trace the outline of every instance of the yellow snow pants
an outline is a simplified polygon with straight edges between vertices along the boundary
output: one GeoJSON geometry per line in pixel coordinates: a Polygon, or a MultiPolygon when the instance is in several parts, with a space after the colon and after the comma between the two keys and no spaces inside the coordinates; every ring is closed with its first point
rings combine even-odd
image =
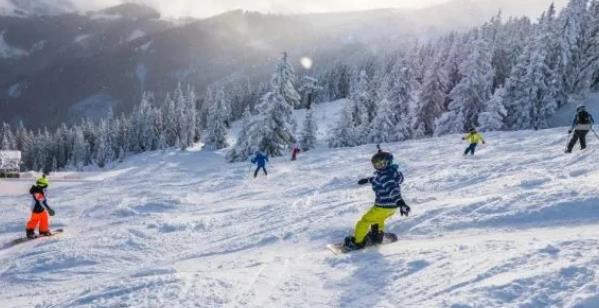
{"type": "Polygon", "coordinates": [[[385,220],[392,216],[396,213],[397,209],[393,208],[385,208],[379,207],[375,205],[365,214],[362,217],[357,223],[355,227],[355,233],[354,235],[356,243],[362,243],[370,230],[371,225],[378,224],[379,231],[384,231],[385,224],[385,220]]]}

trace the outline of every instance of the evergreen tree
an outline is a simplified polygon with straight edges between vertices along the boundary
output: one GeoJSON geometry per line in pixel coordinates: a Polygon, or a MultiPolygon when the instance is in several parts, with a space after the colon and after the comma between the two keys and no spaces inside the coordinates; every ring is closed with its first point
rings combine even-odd
{"type": "Polygon", "coordinates": [[[429,68],[424,76],[422,88],[417,103],[414,105],[411,118],[412,122],[411,126],[413,130],[412,137],[419,138],[432,135],[435,129],[435,121],[444,112],[445,94],[443,86],[446,77],[441,69],[439,62],[434,62],[429,68]]]}
{"type": "Polygon", "coordinates": [[[6,123],[3,123],[2,128],[0,132],[0,150],[15,150],[16,148],[16,141],[13,133],[10,126],[6,123]]]}
{"type": "Polygon", "coordinates": [[[592,0],[585,16],[585,24],[583,38],[583,53],[581,78],[584,80],[585,88],[590,88],[599,89],[599,11],[599,0],[592,0]]]}
{"type": "Polygon", "coordinates": [[[386,143],[396,141],[395,127],[394,122],[394,115],[391,109],[391,104],[388,99],[383,99],[378,105],[377,115],[371,123],[368,138],[369,143],[386,143]]]}
{"type": "Polygon", "coordinates": [[[355,126],[366,129],[376,115],[376,106],[375,99],[371,92],[371,86],[369,77],[365,70],[361,70],[352,87],[352,92],[350,98],[354,105],[353,117],[355,126]]]}
{"type": "Polygon", "coordinates": [[[350,147],[358,145],[358,138],[354,127],[353,110],[351,104],[348,104],[343,110],[340,118],[335,128],[331,132],[329,142],[329,147],[335,148],[342,147],[350,147]]]}
{"type": "Polygon", "coordinates": [[[435,135],[462,132],[469,128],[478,126],[478,116],[482,109],[484,103],[490,98],[493,84],[493,71],[491,62],[492,58],[488,42],[483,38],[479,38],[473,45],[472,51],[467,60],[460,65],[460,72],[464,76],[449,95],[452,101],[448,106],[449,111],[445,114],[436,122],[435,135]]]}
{"type": "Polygon", "coordinates": [[[217,150],[228,146],[227,139],[227,128],[225,124],[227,117],[225,108],[227,104],[225,94],[223,89],[220,89],[217,94],[215,100],[209,110],[207,133],[206,142],[209,148],[217,150]]]}
{"type": "Polygon", "coordinates": [[[587,77],[583,72],[586,68],[583,67],[584,51],[584,32],[588,25],[585,24],[585,18],[588,0],[570,0],[567,6],[563,9],[557,22],[560,29],[558,39],[559,56],[556,66],[557,74],[561,77],[555,85],[558,104],[560,106],[568,102],[570,97],[580,94],[588,88],[587,77]]]}
{"type": "Polygon", "coordinates": [[[284,101],[288,103],[292,108],[299,108],[301,103],[301,97],[296,89],[296,75],[293,66],[289,63],[288,58],[287,52],[284,52],[282,57],[280,61],[277,66],[273,79],[274,86],[278,87],[277,88],[277,92],[283,97],[284,101]]]}
{"type": "Polygon", "coordinates": [[[382,97],[390,101],[390,106],[393,116],[393,122],[395,126],[395,135],[393,139],[399,141],[407,139],[411,136],[410,121],[411,111],[417,103],[417,93],[419,86],[416,80],[413,70],[404,56],[393,67],[392,71],[383,84],[390,86],[386,89],[380,91],[388,93],[382,97]]]}
{"type": "Polygon", "coordinates": [[[85,141],[83,132],[81,128],[76,127],[74,131],[73,150],[70,159],[70,165],[74,167],[78,170],[81,170],[83,166],[87,165],[87,161],[89,161],[90,153],[89,144],[85,141]]]}
{"type": "Polygon", "coordinates": [[[547,15],[543,15],[540,20],[535,36],[531,41],[531,55],[526,80],[527,85],[525,90],[529,95],[531,109],[530,111],[532,122],[532,127],[536,129],[548,127],[547,119],[554,113],[558,106],[555,98],[556,94],[553,86],[557,79],[554,72],[549,65],[551,48],[549,35],[550,31],[551,21],[547,15]]]}
{"type": "Polygon", "coordinates": [[[301,107],[305,108],[310,109],[314,103],[318,92],[322,89],[318,84],[318,79],[308,76],[304,76],[302,79],[302,84],[299,90],[301,94],[302,100],[301,107]]]}
{"type": "Polygon", "coordinates": [[[291,107],[285,100],[281,93],[276,88],[262,97],[261,104],[258,108],[261,114],[256,118],[256,124],[259,129],[252,130],[253,135],[249,137],[255,142],[256,148],[261,150],[268,155],[274,157],[283,155],[288,146],[296,142],[296,139],[293,132],[293,128],[295,125],[295,121],[292,117],[292,111],[291,107]]]}
{"type": "Polygon", "coordinates": [[[504,119],[507,115],[507,111],[504,105],[505,94],[506,92],[504,88],[499,88],[494,94],[491,99],[486,102],[483,107],[483,112],[480,113],[478,117],[479,126],[479,130],[484,131],[493,131],[500,130],[504,128],[504,119]]]}
{"type": "Polygon", "coordinates": [[[314,118],[313,111],[308,109],[303,125],[303,130],[301,134],[300,141],[300,146],[303,151],[307,151],[314,148],[316,144],[316,136],[318,129],[317,124],[314,118]]]}
{"type": "Polygon", "coordinates": [[[227,160],[231,162],[244,161],[248,159],[256,150],[254,146],[254,141],[249,137],[255,134],[252,133],[254,123],[252,122],[250,110],[248,106],[244,112],[242,119],[242,125],[236,143],[232,149],[227,153],[227,160]]]}

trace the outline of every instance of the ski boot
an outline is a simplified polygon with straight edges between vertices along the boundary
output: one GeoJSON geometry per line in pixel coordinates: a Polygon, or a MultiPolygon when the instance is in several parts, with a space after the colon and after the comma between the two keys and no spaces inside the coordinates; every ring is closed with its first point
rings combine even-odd
{"type": "Polygon", "coordinates": [[[344,249],[346,249],[348,251],[354,250],[358,250],[364,248],[366,244],[366,241],[365,241],[361,243],[356,243],[355,241],[355,237],[351,236],[349,236],[345,238],[344,243],[344,249]]]}
{"type": "Polygon", "coordinates": [[[383,231],[379,231],[379,227],[378,224],[371,225],[371,229],[367,237],[373,245],[378,245],[383,243],[384,236],[384,232],[383,231]]]}
{"type": "Polygon", "coordinates": [[[33,229],[26,229],[26,237],[29,239],[35,239],[37,237],[33,229]]]}

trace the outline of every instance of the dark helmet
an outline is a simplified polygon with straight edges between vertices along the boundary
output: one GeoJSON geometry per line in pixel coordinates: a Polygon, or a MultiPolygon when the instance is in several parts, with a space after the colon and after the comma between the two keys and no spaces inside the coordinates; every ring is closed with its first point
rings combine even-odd
{"type": "Polygon", "coordinates": [[[390,165],[393,158],[392,154],[385,152],[379,152],[372,156],[371,161],[375,169],[380,170],[387,168],[390,165]]]}
{"type": "Polygon", "coordinates": [[[476,129],[474,128],[470,128],[469,131],[471,133],[475,133],[476,131],[476,129]]]}
{"type": "Polygon", "coordinates": [[[580,104],[579,106],[578,104],[576,111],[579,112],[584,111],[586,110],[586,106],[584,104],[580,104]]]}

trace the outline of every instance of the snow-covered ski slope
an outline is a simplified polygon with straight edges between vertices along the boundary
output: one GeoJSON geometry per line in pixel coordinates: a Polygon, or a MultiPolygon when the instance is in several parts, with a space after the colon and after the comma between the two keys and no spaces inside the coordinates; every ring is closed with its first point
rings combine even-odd
{"type": "MultiPolygon", "coordinates": [[[[589,136],[590,149],[569,155],[563,154],[567,133],[562,129],[487,134],[488,143],[472,158],[461,157],[465,145],[457,135],[382,145],[394,153],[407,179],[402,192],[414,211],[410,218],[396,216],[389,220],[388,230],[400,235],[397,243],[335,257],[324,245],[338,241],[351,232],[355,221],[372,205],[373,195],[370,188],[354,184],[360,177],[371,174],[369,159],[375,150],[373,145],[344,149],[319,149],[301,154],[298,161],[290,162],[287,157],[272,159],[268,177],[251,178],[249,163],[225,164],[222,154],[202,151],[149,153],[133,157],[113,170],[79,182],[61,183],[50,189],[49,199],[57,213],[52,224],[65,229],[65,234],[29,242],[10,248],[0,247],[0,307],[572,307],[599,307],[599,141],[589,136]]],[[[28,212],[28,195],[0,197],[0,245],[22,235],[28,212]]]]}

